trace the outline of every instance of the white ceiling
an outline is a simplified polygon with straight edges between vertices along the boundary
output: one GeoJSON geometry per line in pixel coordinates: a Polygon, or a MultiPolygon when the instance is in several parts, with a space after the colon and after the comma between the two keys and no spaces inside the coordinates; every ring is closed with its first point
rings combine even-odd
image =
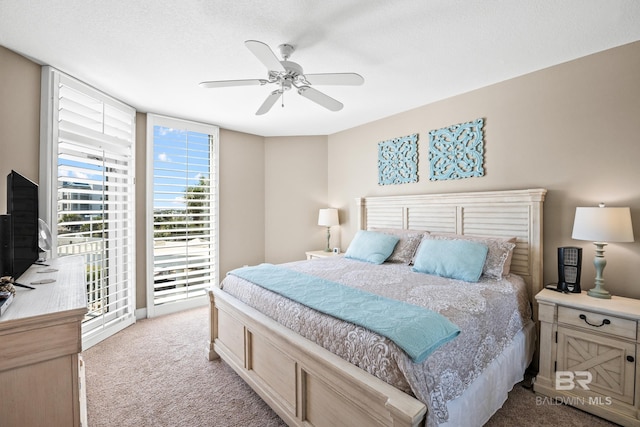
{"type": "Polygon", "coordinates": [[[640,39],[640,1],[636,0],[301,0],[28,0],[0,0],[0,44],[40,63],[51,65],[104,91],[141,111],[169,115],[218,125],[224,128],[265,136],[304,135],[328,135],[445,98],[640,39]],[[330,112],[291,91],[285,93],[283,109],[278,102],[264,117],[254,113],[274,88],[268,85],[204,90],[197,83],[207,80],[266,78],[266,69],[243,44],[248,39],[264,41],[278,54],[277,45],[288,42],[297,48],[290,60],[299,63],[307,73],[356,72],[366,79],[363,86],[327,86],[315,87],[345,104],[340,112],[330,112]]]}

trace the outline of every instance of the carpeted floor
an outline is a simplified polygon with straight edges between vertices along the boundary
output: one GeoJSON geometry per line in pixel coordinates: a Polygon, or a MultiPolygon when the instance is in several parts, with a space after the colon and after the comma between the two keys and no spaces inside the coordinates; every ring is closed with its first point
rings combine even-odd
{"type": "MultiPolygon", "coordinates": [[[[285,423],[221,360],[209,362],[204,357],[208,331],[208,308],[199,308],[152,319],[145,319],[89,349],[83,353],[86,369],[86,380],[88,423],[90,427],[177,427],[197,427],[204,426],[227,427],[249,426],[270,427],[284,427],[285,423]]],[[[560,405],[540,404],[532,390],[516,384],[504,406],[486,425],[491,427],[514,426],[612,426],[612,424],[573,408],[560,405]]]]}

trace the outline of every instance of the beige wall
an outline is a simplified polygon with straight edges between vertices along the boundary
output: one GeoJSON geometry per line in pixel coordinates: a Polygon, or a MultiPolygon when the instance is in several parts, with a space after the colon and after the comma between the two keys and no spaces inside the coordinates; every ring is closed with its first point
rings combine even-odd
{"type": "Polygon", "coordinates": [[[264,161],[265,145],[263,137],[225,130],[220,131],[220,179],[220,217],[219,221],[220,231],[220,269],[221,279],[230,270],[246,264],[251,266],[265,261],[265,165],[264,161]]]}
{"type": "Polygon", "coordinates": [[[146,175],[146,161],[147,157],[146,150],[146,114],[140,113],[136,113],[136,145],[135,149],[136,187],[136,252],[136,309],[146,308],[146,283],[147,271],[146,267],[147,257],[146,232],[146,192],[147,188],[146,175]]]}
{"type": "Polygon", "coordinates": [[[13,169],[35,182],[39,182],[39,145],[40,81],[41,67],[33,62],[15,53],[0,46],[0,214],[6,213],[6,176],[13,169]]]}
{"type": "Polygon", "coordinates": [[[640,41],[500,83],[329,136],[328,154],[329,203],[342,209],[342,248],[346,248],[356,230],[354,197],[375,195],[433,193],[542,187],[549,190],[544,207],[544,283],[557,281],[556,247],[572,245],[583,247],[583,289],[592,288],[595,274],[593,263],[593,244],[570,239],[576,206],[595,206],[601,201],[611,206],[631,206],[636,242],[631,244],[609,244],[606,249],[607,265],[604,276],[607,288],[615,294],[640,298],[640,169],[637,165],[640,155],[640,41]],[[428,178],[428,134],[430,130],[484,117],[485,177],[432,182],[428,178]],[[413,184],[377,186],[377,142],[414,133],[419,133],[419,182],[413,184]]]}
{"type": "Polygon", "coordinates": [[[305,251],[323,249],[326,245],[326,228],[317,226],[318,210],[327,207],[327,136],[303,136],[299,137],[266,137],[265,155],[265,262],[276,263],[305,259],[305,251]]]}

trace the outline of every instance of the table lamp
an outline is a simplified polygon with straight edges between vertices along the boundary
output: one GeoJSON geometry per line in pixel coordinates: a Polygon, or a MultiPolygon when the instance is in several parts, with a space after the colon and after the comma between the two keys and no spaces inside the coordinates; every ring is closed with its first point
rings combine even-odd
{"type": "Polygon", "coordinates": [[[327,226],[327,246],[325,250],[327,252],[331,252],[330,243],[330,230],[331,226],[339,225],[338,210],[334,208],[328,208],[319,210],[318,223],[319,226],[327,226]]]}
{"type": "Polygon", "coordinates": [[[610,299],[611,295],[604,287],[603,271],[606,265],[606,260],[604,256],[604,247],[607,243],[630,242],[634,241],[630,210],[628,207],[607,207],[602,203],[597,207],[576,207],[572,239],[592,241],[596,247],[595,252],[594,265],[596,270],[595,287],[587,291],[588,295],[597,298],[610,299]]]}

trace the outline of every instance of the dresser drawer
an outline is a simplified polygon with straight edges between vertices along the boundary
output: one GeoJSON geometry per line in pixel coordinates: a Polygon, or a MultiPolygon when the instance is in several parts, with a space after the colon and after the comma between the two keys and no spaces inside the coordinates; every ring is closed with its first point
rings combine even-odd
{"type": "Polygon", "coordinates": [[[615,316],[566,307],[558,306],[558,323],[579,327],[584,329],[602,333],[613,336],[636,340],[636,332],[637,328],[636,321],[615,316]]]}

